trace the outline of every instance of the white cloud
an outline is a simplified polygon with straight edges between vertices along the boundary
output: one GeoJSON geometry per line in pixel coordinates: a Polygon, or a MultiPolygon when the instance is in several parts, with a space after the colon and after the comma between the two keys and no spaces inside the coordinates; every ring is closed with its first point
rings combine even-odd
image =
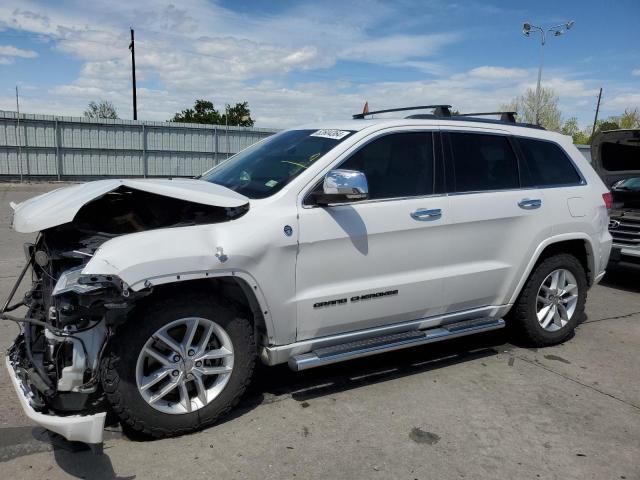
{"type": "Polygon", "coordinates": [[[528,70],[519,68],[508,68],[496,66],[482,66],[471,69],[467,74],[468,76],[473,78],[491,80],[502,80],[521,79],[530,73],[528,70]]]}
{"type": "Polygon", "coordinates": [[[335,53],[339,58],[377,63],[391,63],[414,58],[430,56],[446,45],[456,41],[459,36],[452,34],[435,34],[431,35],[394,35],[377,38],[372,38],[354,45],[344,47],[335,53]]]}
{"type": "Polygon", "coordinates": [[[618,92],[604,99],[604,106],[607,111],[612,110],[615,114],[619,114],[627,108],[640,108],[640,93],[636,92],[618,92]]]}
{"type": "Polygon", "coordinates": [[[10,45],[0,45],[0,56],[9,57],[34,58],[38,56],[37,52],[30,50],[21,49],[10,45]]]}
{"type": "Polygon", "coordinates": [[[0,45],[0,65],[8,65],[13,63],[15,58],[26,58],[24,59],[34,58],[38,56],[37,52],[30,50],[21,49],[11,45],[0,45]]]}
{"type": "Polygon", "coordinates": [[[640,68],[636,68],[631,71],[631,75],[636,76],[640,76],[640,68]]]}

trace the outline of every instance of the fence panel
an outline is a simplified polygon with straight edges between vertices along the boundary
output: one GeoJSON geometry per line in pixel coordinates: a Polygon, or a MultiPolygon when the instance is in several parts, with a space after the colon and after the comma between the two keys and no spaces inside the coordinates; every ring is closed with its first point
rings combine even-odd
{"type": "Polygon", "coordinates": [[[140,176],[194,176],[212,167],[230,156],[277,131],[273,129],[234,127],[166,122],[92,119],[73,117],[21,114],[19,120],[16,112],[0,111],[0,178],[10,179],[32,177],[57,179],[140,176]]]}

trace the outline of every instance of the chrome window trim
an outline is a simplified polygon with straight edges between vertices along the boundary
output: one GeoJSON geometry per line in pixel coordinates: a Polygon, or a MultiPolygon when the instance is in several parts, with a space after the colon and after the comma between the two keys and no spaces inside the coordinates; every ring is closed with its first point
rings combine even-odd
{"type": "Polygon", "coordinates": [[[582,187],[587,185],[585,184],[568,184],[566,185],[559,185],[539,187],[534,186],[530,187],[525,187],[506,189],[483,190],[477,191],[453,192],[446,193],[447,196],[454,196],[476,194],[489,193],[508,192],[523,191],[538,190],[542,190],[559,188],[582,187]]]}

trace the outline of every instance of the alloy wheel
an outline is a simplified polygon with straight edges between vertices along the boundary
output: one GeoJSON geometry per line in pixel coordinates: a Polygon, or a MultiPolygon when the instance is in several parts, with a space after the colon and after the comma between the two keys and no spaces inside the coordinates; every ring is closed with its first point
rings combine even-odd
{"type": "Polygon", "coordinates": [[[575,312],[578,301],[578,285],[575,277],[568,269],[557,269],[550,273],[542,283],[537,293],[536,306],[537,319],[541,326],[546,330],[551,332],[556,331],[564,327],[571,319],[575,312]]]}
{"type": "Polygon", "coordinates": [[[139,393],[148,404],[159,411],[170,414],[187,414],[198,410],[209,404],[222,392],[229,380],[233,369],[234,351],[230,337],[222,327],[212,320],[201,318],[191,317],[176,320],[157,330],[147,341],[139,353],[136,368],[136,380],[139,393]]]}

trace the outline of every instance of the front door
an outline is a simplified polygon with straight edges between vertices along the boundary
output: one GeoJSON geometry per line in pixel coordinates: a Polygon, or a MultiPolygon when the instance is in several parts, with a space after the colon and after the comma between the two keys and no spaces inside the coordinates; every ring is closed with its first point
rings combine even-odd
{"type": "Polygon", "coordinates": [[[299,212],[300,243],[296,271],[296,295],[298,318],[297,339],[301,340],[427,317],[443,312],[441,270],[446,261],[447,196],[435,194],[436,177],[442,173],[435,170],[433,134],[429,130],[380,134],[374,139],[366,139],[358,150],[333,167],[362,171],[368,179],[370,198],[365,201],[329,206],[303,205],[299,212]]]}

